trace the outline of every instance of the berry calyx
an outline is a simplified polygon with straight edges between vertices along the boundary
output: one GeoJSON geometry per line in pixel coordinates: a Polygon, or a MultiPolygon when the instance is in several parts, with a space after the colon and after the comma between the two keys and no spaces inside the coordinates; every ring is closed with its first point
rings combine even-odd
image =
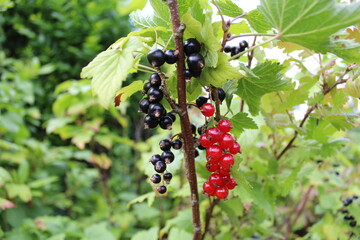
{"type": "Polygon", "coordinates": [[[165,54],[165,62],[169,64],[173,64],[177,62],[178,58],[178,55],[176,51],[174,50],[166,50],[164,54],[165,54]]]}
{"type": "Polygon", "coordinates": [[[163,117],[162,117],[159,122],[159,126],[163,129],[171,130],[172,128],[172,126],[173,122],[171,118],[167,116],[163,117]]]}
{"type": "Polygon", "coordinates": [[[151,75],[149,79],[150,85],[153,87],[159,87],[161,84],[161,79],[158,73],[155,73],[151,74],[151,75]]]}
{"type": "Polygon", "coordinates": [[[205,103],[205,105],[204,103],[200,109],[202,113],[205,117],[209,117],[213,116],[213,115],[215,112],[215,107],[210,103],[205,103]]]}
{"type": "Polygon", "coordinates": [[[164,174],[163,177],[166,183],[169,184],[173,176],[172,175],[170,172],[168,172],[164,174]]]}
{"type": "Polygon", "coordinates": [[[165,55],[163,51],[159,49],[154,49],[149,52],[147,56],[148,62],[154,67],[158,67],[162,66],[165,62],[165,55]]]}
{"type": "Polygon", "coordinates": [[[172,141],[172,145],[173,149],[176,149],[177,150],[182,148],[182,141],[180,139],[176,139],[172,141]]]}
{"type": "Polygon", "coordinates": [[[159,144],[161,150],[163,151],[167,151],[171,149],[172,143],[169,139],[164,139],[160,141],[159,144]]]}
{"type": "Polygon", "coordinates": [[[163,93],[159,88],[155,87],[151,87],[148,91],[147,94],[149,98],[149,101],[153,103],[156,103],[161,101],[163,97],[163,93]]]}
{"type": "Polygon", "coordinates": [[[201,108],[206,102],[207,104],[208,98],[203,96],[199,96],[196,100],[196,106],[199,108],[201,108]]]}
{"type": "Polygon", "coordinates": [[[166,186],[162,185],[160,186],[159,186],[155,189],[161,194],[162,194],[166,193],[167,189],[166,186]]]}
{"type": "Polygon", "coordinates": [[[194,53],[199,53],[201,48],[201,43],[200,45],[199,41],[194,38],[189,38],[191,39],[187,39],[184,43],[184,50],[187,56],[194,53]]]}
{"type": "Polygon", "coordinates": [[[159,174],[155,174],[151,176],[153,177],[150,178],[151,182],[154,182],[152,183],[157,184],[161,182],[161,176],[159,174]]]}
{"type": "Polygon", "coordinates": [[[227,188],[223,186],[222,186],[218,188],[217,187],[215,194],[216,197],[220,199],[226,199],[227,195],[228,197],[229,192],[227,188]]]}
{"type": "Polygon", "coordinates": [[[229,120],[225,119],[221,119],[218,123],[217,127],[221,132],[226,133],[230,131],[233,127],[232,123],[229,120]]]}

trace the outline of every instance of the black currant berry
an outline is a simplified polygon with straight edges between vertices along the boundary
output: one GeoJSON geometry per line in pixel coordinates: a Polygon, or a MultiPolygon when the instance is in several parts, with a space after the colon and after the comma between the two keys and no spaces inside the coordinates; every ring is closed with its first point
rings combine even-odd
{"type": "Polygon", "coordinates": [[[159,144],[160,148],[162,151],[166,151],[170,150],[172,146],[172,142],[168,139],[164,139],[160,141],[159,144]]]}
{"type": "Polygon", "coordinates": [[[355,218],[353,216],[349,215],[345,215],[344,218],[344,220],[352,220],[355,218]]]}
{"type": "Polygon", "coordinates": [[[164,174],[163,177],[166,183],[169,184],[173,176],[172,175],[170,172],[168,172],[164,174]]]}
{"type": "Polygon", "coordinates": [[[165,55],[163,51],[158,49],[157,49],[150,51],[147,56],[147,58],[150,64],[154,67],[158,67],[162,66],[165,62],[165,55]]]}
{"type": "Polygon", "coordinates": [[[166,163],[169,164],[173,162],[175,157],[173,153],[170,151],[164,151],[161,155],[162,160],[166,163]]]}
{"type": "Polygon", "coordinates": [[[146,113],[147,113],[150,105],[150,102],[148,98],[143,98],[139,103],[139,112],[146,113]]]}
{"type": "Polygon", "coordinates": [[[149,81],[145,83],[143,87],[143,94],[146,94],[151,87],[151,85],[149,81]]]}
{"type": "Polygon", "coordinates": [[[350,212],[346,209],[342,209],[341,212],[344,214],[350,212]]]}
{"type": "Polygon", "coordinates": [[[204,148],[201,144],[199,146],[198,144],[198,149],[201,150],[206,150],[205,146],[204,148]]]}
{"type": "Polygon", "coordinates": [[[248,46],[248,42],[244,40],[240,42],[239,45],[239,46],[242,50],[242,51],[246,49],[248,46]]]}
{"type": "Polygon", "coordinates": [[[231,46],[231,56],[233,56],[240,52],[240,48],[238,47],[233,46],[232,48],[231,46]]]}
{"type": "Polygon", "coordinates": [[[224,52],[227,53],[231,52],[231,46],[227,45],[224,47],[224,52]]]}
{"type": "MultiPolygon", "coordinates": [[[[218,97],[221,103],[224,99],[225,99],[226,95],[225,91],[221,88],[217,88],[218,93],[218,97]]],[[[212,96],[212,100],[215,101],[214,96],[212,96]]]]}
{"type": "Polygon", "coordinates": [[[149,80],[151,87],[159,87],[161,84],[161,79],[158,73],[154,73],[150,76],[149,80]]]}
{"type": "Polygon", "coordinates": [[[205,66],[205,61],[202,55],[198,53],[195,53],[188,56],[187,61],[188,67],[193,76],[195,76],[194,73],[195,71],[195,73],[202,70],[205,66]]]}
{"type": "Polygon", "coordinates": [[[150,162],[154,165],[157,163],[155,162],[162,161],[162,159],[160,155],[159,154],[155,154],[151,157],[150,157],[148,161],[150,162]]]}
{"type": "Polygon", "coordinates": [[[174,123],[176,121],[176,117],[175,114],[171,113],[173,112],[168,112],[166,115],[171,118],[174,123]]]}
{"type": "Polygon", "coordinates": [[[350,221],[349,224],[351,227],[355,227],[357,223],[356,221],[350,221]]]}
{"type": "Polygon", "coordinates": [[[155,189],[161,194],[162,194],[166,193],[167,189],[166,186],[160,185],[162,186],[159,186],[155,189]]]}
{"type": "Polygon", "coordinates": [[[164,107],[161,103],[152,103],[151,105],[150,103],[148,114],[153,118],[160,119],[162,117],[166,114],[166,111],[164,107]]]}
{"type": "Polygon", "coordinates": [[[194,154],[195,158],[199,156],[199,151],[196,149],[195,148],[194,154]]]}
{"type": "Polygon", "coordinates": [[[173,64],[177,62],[178,58],[178,54],[176,54],[175,50],[167,50],[165,53],[165,62],[169,64],[173,64]]]}
{"type": "Polygon", "coordinates": [[[163,117],[159,120],[159,126],[163,129],[171,130],[172,128],[172,126],[173,122],[171,118],[167,116],[163,117]]]}
{"type": "Polygon", "coordinates": [[[159,88],[155,87],[152,87],[148,90],[147,94],[149,98],[149,101],[153,103],[158,102],[160,102],[161,101],[163,97],[163,93],[159,88]]]}
{"type": "Polygon", "coordinates": [[[185,69],[184,72],[184,76],[186,80],[190,80],[192,76],[192,75],[189,69],[185,69]]]}
{"type": "Polygon", "coordinates": [[[199,135],[203,135],[201,134],[205,133],[206,129],[206,126],[204,125],[202,125],[198,127],[197,131],[199,135]]]}
{"type": "Polygon", "coordinates": [[[155,184],[157,184],[161,182],[161,176],[159,174],[155,174],[149,179],[155,184]]]}
{"type": "Polygon", "coordinates": [[[197,131],[196,125],[193,123],[191,123],[191,128],[192,134],[196,134],[196,129],[197,131]]]}
{"type": "Polygon", "coordinates": [[[353,195],[353,199],[355,200],[358,199],[358,195],[353,195]]]}
{"type": "Polygon", "coordinates": [[[182,148],[182,141],[180,139],[176,139],[172,141],[172,145],[173,149],[174,149],[178,150],[182,148]]]}
{"type": "Polygon", "coordinates": [[[199,53],[201,48],[201,44],[194,38],[189,38],[191,39],[187,39],[184,43],[184,50],[187,56],[194,53],[199,53]]]}
{"type": "Polygon", "coordinates": [[[208,99],[208,98],[203,96],[199,96],[196,100],[196,106],[199,108],[201,108],[203,104],[207,103],[208,99]]]}
{"type": "Polygon", "coordinates": [[[349,197],[344,200],[343,201],[343,205],[346,206],[350,205],[352,202],[352,198],[349,197]]]}
{"type": "Polygon", "coordinates": [[[144,119],[144,128],[147,129],[155,128],[158,124],[158,119],[152,117],[148,115],[146,115],[144,119]]]}
{"type": "Polygon", "coordinates": [[[159,173],[163,173],[166,169],[166,165],[163,161],[159,161],[157,162],[156,162],[154,166],[154,170],[159,173]]]}

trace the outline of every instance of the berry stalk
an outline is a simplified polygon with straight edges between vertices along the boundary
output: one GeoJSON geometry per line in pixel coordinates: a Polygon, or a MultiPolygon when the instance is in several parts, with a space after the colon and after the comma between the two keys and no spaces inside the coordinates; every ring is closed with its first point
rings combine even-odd
{"type": "Polygon", "coordinates": [[[171,17],[175,43],[176,49],[179,53],[178,55],[177,68],[177,86],[178,92],[179,106],[181,111],[180,116],[181,127],[184,145],[183,146],[185,163],[186,175],[189,182],[191,194],[192,210],[194,234],[193,237],[194,240],[201,240],[201,227],[199,205],[199,198],[197,184],[197,179],[195,167],[195,150],[193,140],[191,127],[189,118],[187,110],[185,78],[184,74],[185,68],[185,56],[183,44],[183,33],[185,26],[180,23],[179,13],[177,0],[167,0],[170,12],[171,17]]]}

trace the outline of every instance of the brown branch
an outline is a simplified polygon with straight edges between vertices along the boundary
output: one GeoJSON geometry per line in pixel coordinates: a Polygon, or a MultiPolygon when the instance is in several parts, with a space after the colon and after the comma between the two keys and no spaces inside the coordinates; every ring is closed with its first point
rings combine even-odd
{"type": "Polygon", "coordinates": [[[245,101],[242,99],[240,103],[240,112],[243,112],[244,111],[244,107],[245,101]]]}
{"type": "Polygon", "coordinates": [[[197,184],[197,179],[195,167],[195,152],[190,122],[187,109],[186,94],[186,87],[184,74],[185,66],[185,56],[183,46],[183,32],[185,27],[180,21],[178,5],[177,0],[167,0],[169,7],[171,18],[175,44],[176,48],[179,52],[177,66],[177,83],[179,106],[181,111],[180,116],[181,129],[183,134],[184,147],[183,145],[186,174],[190,187],[190,194],[192,206],[192,217],[194,233],[192,238],[195,240],[200,240],[201,236],[201,228],[199,204],[199,198],[197,184]]]}
{"type": "Polygon", "coordinates": [[[160,89],[163,93],[165,97],[166,101],[167,100],[174,112],[179,114],[181,113],[181,109],[179,107],[171,97],[166,85],[166,79],[167,79],[165,75],[161,70],[160,68],[156,68],[159,75],[161,79],[161,84],[160,89]]]}
{"type": "Polygon", "coordinates": [[[224,32],[221,44],[221,50],[219,51],[223,52],[225,46],[228,38],[230,37],[229,31],[231,23],[230,21],[225,21],[224,17],[220,8],[216,2],[215,0],[210,1],[214,4],[218,11],[220,15],[222,22],[222,28],[224,32]]]}
{"type": "Polygon", "coordinates": [[[210,222],[212,215],[213,210],[216,205],[219,201],[219,199],[214,199],[209,206],[206,211],[205,220],[205,226],[204,231],[202,235],[201,240],[203,240],[204,239],[207,232],[209,228],[210,222]]]}
{"type": "Polygon", "coordinates": [[[220,107],[220,102],[218,94],[218,91],[216,87],[211,86],[210,88],[211,94],[212,98],[213,97],[215,104],[216,113],[215,117],[215,121],[219,122],[221,118],[220,107]]]}

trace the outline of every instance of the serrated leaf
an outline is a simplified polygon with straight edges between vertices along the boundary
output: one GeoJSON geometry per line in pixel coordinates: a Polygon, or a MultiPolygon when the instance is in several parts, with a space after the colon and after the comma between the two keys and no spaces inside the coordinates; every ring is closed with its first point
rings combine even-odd
{"type": "Polygon", "coordinates": [[[238,84],[236,80],[230,80],[224,83],[223,83],[222,87],[226,94],[226,98],[225,99],[227,107],[231,110],[230,106],[233,98],[233,94],[234,94],[237,88],[238,84]]]}
{"type": "Polygon", "coordinates": [[[157,13],[152,7],[149,3],[141,10],[137,10],[133,12],[129,15],[131,20],[136,27],[143,28],[158,27],[156,26],[168,27],[170,24],[170,19],[165,16],[159,15],[157,13]]]}
{"type": "Polygon", "coordinates": [[[360,2],[350,4],[350,5],[336,3],[334,0],[309,0],[305,1],[289,0],[261,0],[261,4],[258,8],[273,28],[277,29],[281,39],[285,41],[293,42],[319,52],[324,53],[328,51],[336,54],[341,57],[345,58],[346,60],[360,62],[360,57],[353,52],[358,51],[360,45],[354,44],[352,40],[343,40],[331,39],[330,36],[340,30],[346,27],[360,22],[360,2]]]}
{"type": "MultiPolygon", "coordinates": [[[[178,1],[179,13],[181,18],[189,9],[191,9],[197,1],[189,0],[180,0],[182,1],[178,1]]],[[[201,13],[196,13],[199,14],[201,13]]]]}
{"type": "Polygon", "coordinates": [[[344,131],[349,130],[355,127],[348,119],[346,115],[332,115],[327,117],[324,119],[328,121],[339,131],[344,131]]]}
{"type": "Polygon", "coordinates": [[[222,14],[226,16],[233,17],[235,18],[243,13],[243,10],[237,5],[230,0],[217,0],[216,2],[221,11],[222,14]]]}
{"type": "Polygon", "coordinates": [[[136,203],[140,203],[146,200],[147,200],[149,208],[151,206],[154,201],[155,197],[155,192],[152,191],[152,192],[147,193],[135,198],[136,199],[131,200],[126,206],[126,208],[128,208],[132,205],[136,203]]]}
{"type": "Polygon", "coordinates": [[[266,62],[258,64],[252,71],[252,74],[249,73],[238,81],[238,88],[236,92],[237,95],[244,99],[249,108],[250,113],[255,116],[259,113],[260,107],[260,101],[262,96],[267,93],[279,91],[284,89],[288,86],[288,82],[282,79],[283,74],[280,72],[284,67],[278,63],[266,62]]]}
{"type": "Polygon", "coordinates": [[[135,59],[133,55],[133,52],[142,48],[143,44],[139,37],[127,37],[121,39],[111,46],[112,48],[102,52],[95,57],[87,66],[82,69],[81,76],[83,78],[91,78],[92,80],[91,84],[94,94],[98,96],[100,104],[106,108],[112,103],[116,93],[121,87],[123,80],[125,80],[129,72],[133,67],[135,59]]]}
{"type": "Polygon", "coordinates": [[[157,16],[162,19],[162,20],[166,22],[170,22],[170,14],[169,9],[166,2],[162,0],[149,0],[149,1],[157,16]]]}
{"type": "Polygon", "coordinates": [[[231,131],[235,136],[239,136],[245,129],[258,129],[258,127],[257,125],[252,118],[248,117],[248,114],[243,112],[239,112],[241,113],[238,113],[229,120],[233,123],[233,128],[231,131]]]}
{"type": "Polygon", "coordinates": [[[117,92],[114,100],[115,104],[115,106],[119,106],[121,103],[122,102],[126,101],[126,99],[133,95],[135,93],[141,90],[142,90],[144,82],[140,80],[133,82],[127,86],[122,88],[117,92]]]}
{"type": "Polygon", "coordinates": [[[251,27],[256,31],[260,33],[265,33],[270,30],[271,30],[271,27],[265,18],[259,11],[258,9],[254,9],[246,14],[243,18],[247,19],[251,27]]]}
{"type": "Polygon", "coordinates": [[[238,78],[242,77],[242,75],[237,69],[232,66],[231,65],[227,60],[228,59],[227,55],[223,53],[219,53],[218,63],[216,67],[215,68],[206,66],[203,70],[199,80],[202,85],[204,86],[208,86],[212,85],[216,87],[221,87],[223,83],[224,83],[228,80],[240,79],[238,78]]]}

